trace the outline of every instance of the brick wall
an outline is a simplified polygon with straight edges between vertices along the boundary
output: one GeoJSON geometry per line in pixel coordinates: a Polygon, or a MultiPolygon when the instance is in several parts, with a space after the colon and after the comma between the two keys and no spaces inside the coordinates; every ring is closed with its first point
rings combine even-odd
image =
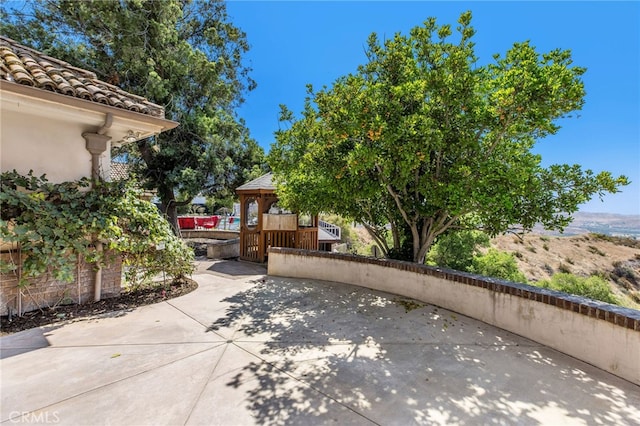
{"type": "MultiPolygon", "coordinates": [[[[69,283],[58,281],[47,275],[34,279],[30,279],[28,285],[19,288],[18,283],[19,270],[5,274],[0,274],[0,316],[8,315],[10,309],[13,314],[28,312],[36,309],[71,303],[82,303],[93,301],[95,276],[94,265],[80,260],[76,265],[73,282],[69,283]]],[[[102,285],[101,298],[115,297],[121,293],[122,261],[119,256],[114,256],[111,261],[102,271],[102,285]]],[[[23,260],[19,251],[0,253],[0,257],[3,262],[8,262],[12,259],[17,263],[23,260]]]]}

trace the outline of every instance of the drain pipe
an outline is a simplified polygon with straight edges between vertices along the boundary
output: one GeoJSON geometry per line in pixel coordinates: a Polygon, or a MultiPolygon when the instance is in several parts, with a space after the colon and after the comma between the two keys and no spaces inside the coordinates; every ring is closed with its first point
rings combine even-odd
{"type": "MultiPolygon", "coordinates": [[[[106,150],[111,138],[105,134],[111,126],[113,121],[113,114],[109,112],[106,116],[104,125],[95,133],[85,132],[82,135],[86,142],[86,149],[91,153],[92,159],[92,171],[91,175],[94,183],[100,179],[100,157],[106,150]]],[[[94,301],[101,301],[102,279],[102,266],[97,262],[95,266],[94,285],[94,301]]],[[[101,255],[104,249],[102,242],[98,241],[95,244],[97,252],[101,255]]]]}
{"type": "Polygon", "coordinates": [[[108,112],[105,118],[105,122],[103,126],[96,132],[99,134],[103,136],[106,132],[111,126],[113,122],[113,114],[108,112]]]}
{"type": "MultiPolygon", "coordinates": [[[[97,263],[96,266],[94,284],[94,301],[101,301],[102,279],[102,266],[97,263]]],[[[101,255],[103,251],[103,243],[98,241],[96,244],[96,249],[101,255]]]]}
{"type": "Polygon", "coordinates": [[[95,133],[86,132],[82,134],[83,137],[86,141],[86,149],[91,153],[92,159],[92,178],[95,182],[100,179],[100,157],[106,150],[111,138],[110,136],[105,135],[106,131],[111,127],[113,121],[113,117],[112,113],[108,113],[105,119],[104,125],[95,133]]]}

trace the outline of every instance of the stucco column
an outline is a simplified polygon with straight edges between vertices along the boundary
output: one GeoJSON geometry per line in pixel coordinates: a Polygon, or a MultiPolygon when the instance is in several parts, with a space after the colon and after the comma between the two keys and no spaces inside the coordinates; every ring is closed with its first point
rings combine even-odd
{"type": "Polygon", "coordinates": [[[90,133],[86,132],[82,134],[86,141],[86,149],[92,154],[92,179],[96,180],[100,179],[100,172],[101,166],[100,157],[106,150],[108,145],[111,140],[111,136],[95,133],[90,133]]]}

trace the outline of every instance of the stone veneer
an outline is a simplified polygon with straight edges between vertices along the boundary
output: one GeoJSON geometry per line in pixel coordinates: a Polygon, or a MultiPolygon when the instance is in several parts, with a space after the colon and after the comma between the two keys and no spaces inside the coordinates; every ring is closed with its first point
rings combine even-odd
{"type": "MultiPolygon", "coordinates": [[[[93,301],[95,276],[94,265],[81,260],[75,271],[73,281],[69,283],[58,281],[47,275],[42,277],[29,279],[29,284],[23,287],[18,286],[18,271],[4,274],[0,274],[0,315],[5,316],[11,311],[12,315],[16,315],[20,306],[22,313],[59,304],[76,303],[82,303],[93,301]]],[[[107,298],[119,296],[121,288],[122,261],[120,256],[113,256],[110,264],[102,269],[102,285],[101,298],[107,298]]],[[[0,256],[3,261],[10,261],[11,256],[18,257],[18,252],[2,252],[0,256]]]]}
{"type": "Polygon", "coordinates": [[[358,285],[402,295],[437,305],[480,320],[542,343],[638,384],[640,384],[640,311],[543,288],[436,267],[401,261],[373,258],[354,255],[284,248],[270,248],[268,274],[274,275],[335,281],[358,285]]]}

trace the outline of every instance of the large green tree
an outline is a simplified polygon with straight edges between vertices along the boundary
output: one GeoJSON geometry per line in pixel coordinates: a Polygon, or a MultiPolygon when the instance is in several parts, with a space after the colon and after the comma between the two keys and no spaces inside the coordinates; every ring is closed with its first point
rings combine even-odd
{"type": "Polygon", "coordinates": [[[340,213],[363,223],[390,256],[398,255],[421,263],[436,238],[449,230],[477,228],[495,235],[518,227],[528,231],[538,222],[550,229],[561,229],[568,224],[579,205],[594,195],[617,191],[628,180],[604,172],[597,175],[576,165],[553,165],[544,169],[540,156],[531,152],[536,141],[560,130],[557,120],[582,107],[585,93],[581,76],[586,69],[572,65],[570,51],[556,50],[540,55],[529,42],[517,43],[503,56],[496,55],[488,65],[480,65],[475,55],[470,11],[460,16],[455,36],[449,25],[438,26],[434,17],[410,31],[408,36],[399,34],[381,43],[374,33],[369,37],[366,51],[368,61],[354,73],[337,79],[332,85],[315,92],[310,86],[302,116],[297,118],[283,105],[280,119],[291,124],[278,132],[269,157],[284,204],[293,209],[312,212],[323,211],[340,213]],[[394,238],[384,239],[388,227],[394,238]]]}
{"type": "Polygon", "coordinates": [[[76,65],[94,71],[100,78],[165,107],[166,117],[179,122],[180,126],[156,137],[143,140],[126,150],[115,153],[135,166],[146,187],[157,190],[164,211],[172,223],[176,223],[176,207],[190,202],[197,193],[223,197],[257,172],[254,166],[263,167],[264,153],[235,114],[235,109],[243,100],[243,95],[256,85],[248,76],[250,70],[242,61],[248,49],[245,33],[230,22],[224,2],[204,0],[174,0],[152,1],[145,0],[97,1],[34,0],[23,4],[6,2],[1,5],[0,32],[18,41],[76,65]]]}

